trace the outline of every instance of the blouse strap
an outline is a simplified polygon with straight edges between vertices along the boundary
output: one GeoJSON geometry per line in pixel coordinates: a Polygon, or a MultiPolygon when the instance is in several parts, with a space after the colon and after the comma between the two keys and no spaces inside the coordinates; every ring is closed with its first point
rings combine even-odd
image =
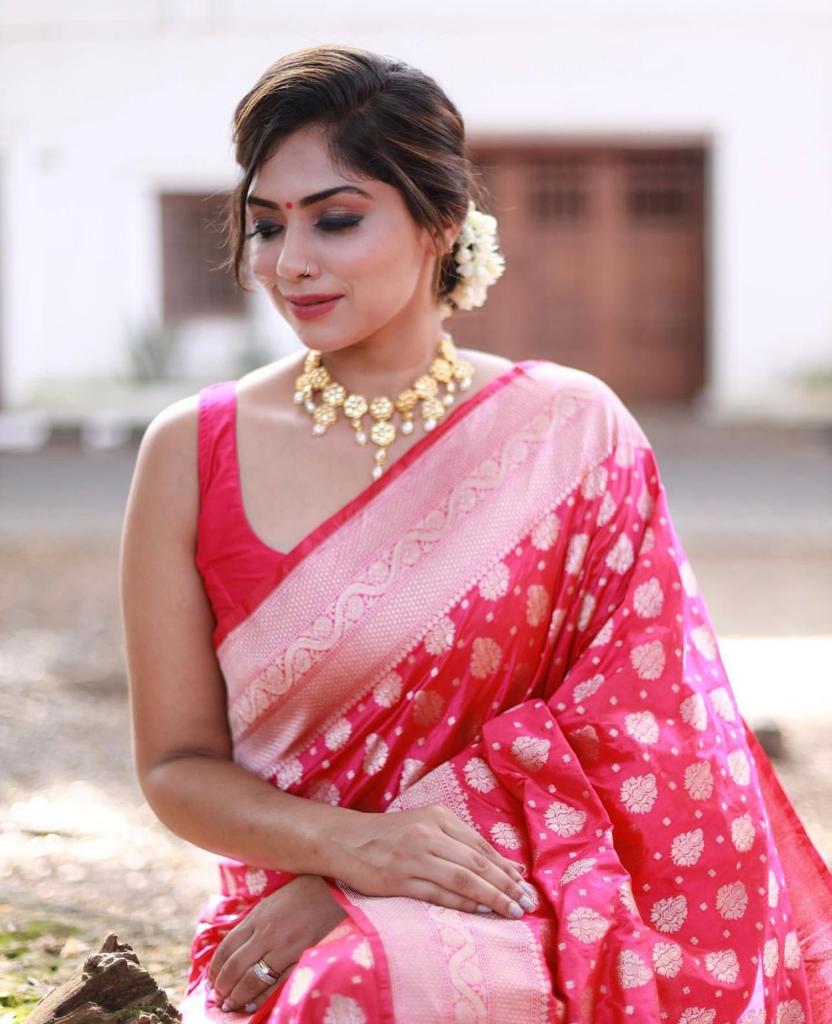
{"type": "Polygon", "coordinates": [[[209,488],[218,458],[221,454],[232,455],[235,440],[236,380],[227,380],[212,383],[199,390],[198,447],[198,454],[200,497],[204,498],[209,488]]]}

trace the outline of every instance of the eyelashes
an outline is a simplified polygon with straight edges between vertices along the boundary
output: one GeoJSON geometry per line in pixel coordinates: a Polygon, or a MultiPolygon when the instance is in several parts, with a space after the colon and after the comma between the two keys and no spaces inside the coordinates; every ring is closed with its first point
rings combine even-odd
{"type": "MultiPolygon", "coordinates": [[[[357,226],[363,218],[358,217],[322,220],[315,226],[326,232],[337,232],[357,226]]],[[[259,237],[266,240],[283,231],[281,226],[268,223],[256,223],[253,231],[244,236],[248,239],[259,237]]]]}

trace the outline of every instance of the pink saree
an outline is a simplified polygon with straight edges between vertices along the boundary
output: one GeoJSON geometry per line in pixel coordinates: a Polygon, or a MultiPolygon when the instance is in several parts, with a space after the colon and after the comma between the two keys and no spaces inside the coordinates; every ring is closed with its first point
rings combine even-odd
{"type": "MultiPolygon", "coordinates": [[[[595,377],[545,360],[526,360],[462,403],[355,499],[294,550],[275,583],[216,648],[227,686],[235,761],[285,791],[357,810],[388,812],[441,802],[527,871],[537,905],[520,920],[455,911],[409,897],[367,897],[333,878],[326,881],[348,916],[304,954],[253,1018],[255,1023],[399,1024],[630,1024],[828,1024],[832,1019],[832,879],[737,707],[696,578],[674,531],[660,475],[648,439],[616,394],[595,377]]],[[[219,889],[201,909],[182,1014],[185,1020],[231,1024],[245,1014],[221,1012],[205,990],[206,969],[220,940],[263,897],[295,877],[222,859],[219,889]]]]}

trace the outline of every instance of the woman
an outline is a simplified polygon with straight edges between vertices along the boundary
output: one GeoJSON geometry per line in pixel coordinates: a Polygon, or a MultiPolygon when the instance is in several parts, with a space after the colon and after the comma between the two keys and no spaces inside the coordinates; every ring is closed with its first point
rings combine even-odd
{"type": "Polygon", "coordinates": [[[161,413],[144,434],[129,500],[122,546],[122,596],[138,776],[154,813],[177,834],[220,855],[219,889],[202,908],[182,1012],[186,1021],[403,1022],[802,1022],[831,1020],[832,883],[734,701],[697,581],[675,534],[651,445],[626,407],[598,377],[541,358],[518,362],[455,346],[441,323],[453,310],[480,305],[503,265],[467,158],[461,117],[434,80],[401,62],[349,47],[323,46],[292,53],[271,66],[236,108],[234,138],[242,176],[229,208],[232,261],[240,286],[255,278],[306,348],[234,381],[218,382],[161,413]]]}

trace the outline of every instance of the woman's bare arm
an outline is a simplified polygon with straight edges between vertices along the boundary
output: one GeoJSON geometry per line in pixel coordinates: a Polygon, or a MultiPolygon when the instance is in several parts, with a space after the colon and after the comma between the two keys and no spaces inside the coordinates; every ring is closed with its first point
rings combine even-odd
{"type": "Polygon", "coordinates": [[[337,875],[327,856],[331,853],[330,837],[361,813],[284,793],[232,761],[232,746],[227,719],[225,684],[210,640],[215,622],[194,558],[199,499],[197,453],[197,396],[170,405],[153,420],[142,439],[128,499],[121,543],[120,568],[121,610],[130,689],[135,764],[142,791],[158,818],[172,831],[200,847],[256,866],[308,874],[337,875]]]}

